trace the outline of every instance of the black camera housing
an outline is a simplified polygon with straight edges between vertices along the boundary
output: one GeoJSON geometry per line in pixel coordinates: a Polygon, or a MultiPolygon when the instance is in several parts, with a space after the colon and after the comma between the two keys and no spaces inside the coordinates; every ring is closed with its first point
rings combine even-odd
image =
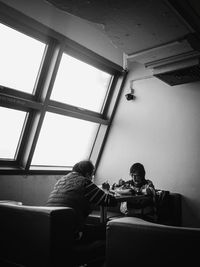
{"type": "Polygon", "coordinates": [[[134,99],[134,95],[131,93],[129,93],[125,95],[125,96],[127,100],[128,101],[129,101],[134,99]]]}

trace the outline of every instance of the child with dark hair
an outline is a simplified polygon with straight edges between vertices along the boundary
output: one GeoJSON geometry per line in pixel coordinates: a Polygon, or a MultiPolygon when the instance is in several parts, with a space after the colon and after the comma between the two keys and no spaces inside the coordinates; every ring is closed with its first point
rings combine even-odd
{"type": "Polygon", "coordinates": [[[140,163],[136,163],[132,165],[130,169],[130,176],[133,178],[129,182],[134,192],[138,194],[150,195],[154,194],[154,190],[155,190],[154,186],[151,180],[149,180],[145,179],[146,172],[145,171],[144,166],[140,163]]]}
{"type": "Polygon", "coordinates": [[[153,184],[152,181],[145,178],[146,173],[145,170],[144,166],[140,163],[134,163],[130,168],[130,175],[132,179],[125,182],[123,184],[118,190],[117,188],[117,193],[122,194],[120,195],[127,194],[139,196],[133,200],[128,201],[124,202],[121,203],[120,209],[122,213],[128,216],[137,216],[142,217],[147,215],[148,214],[153,214],[154,212],[154,203],[155,189],[153,184]]]}

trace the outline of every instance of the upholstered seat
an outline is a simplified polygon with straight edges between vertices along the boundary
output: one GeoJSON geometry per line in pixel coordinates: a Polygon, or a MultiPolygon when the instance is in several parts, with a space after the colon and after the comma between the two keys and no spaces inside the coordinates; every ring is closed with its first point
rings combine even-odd
{"type": "Polygon", "coordinates": [[[95,261],[96,266],[104,261],[105,254],[105,240],[91,241],[83,243],[75,241],[74,234],[75,217],[73,209],[66,207],[52,207],[36,206],[16,205],[14,202],[0,203],[0,260],[9,266],[42,267],[58,267],[63,266],[76,267],[89,262],[91,267],[95,261]]]}

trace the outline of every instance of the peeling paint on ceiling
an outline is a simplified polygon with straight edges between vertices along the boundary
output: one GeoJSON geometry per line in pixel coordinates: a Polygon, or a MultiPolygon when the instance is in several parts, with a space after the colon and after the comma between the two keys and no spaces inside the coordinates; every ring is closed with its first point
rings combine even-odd
{"type": "MultiPolygon", "coordinates": [[[[86,20],[92,23],[102,31],[110,38],[111,42],[133,60],[140,61],[144,63],[150,60],[159,60],[162,58],[168,57],[183,53],[191,52],[192,48],[188,43],[181,41],[177,43],[176,41],[182,40],[191,33],[191,29],[177,14],[169,3],[171,1],[159,0],[76,0],[45,0],[59,9],[63,11],[86,20]],[[173,44],[169,47],[164,48],[164,45],[171,42],[173,44]],[[144,52],[145,56],[138,56],[137,54],[144,52]],[[133,55],[136,54],[135,58],[133,55]]],[[[191,0],[191,4],[197,9],[198,0],[191,0]]]]}

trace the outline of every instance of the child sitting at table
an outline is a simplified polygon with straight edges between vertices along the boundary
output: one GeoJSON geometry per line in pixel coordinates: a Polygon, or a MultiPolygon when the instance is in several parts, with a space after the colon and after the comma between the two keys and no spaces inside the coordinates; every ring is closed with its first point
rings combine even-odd
{"type": "Polygon", "coordinates": [[[144,167],[141,163],[136,163],[131,166],[130,171],[131,180],[124,182],[126,181],[120,180],[120,182],[121,186],[116,188],[115,190],[117,194],[124,195],[132,195],[139,196],[128,201],[122,202],[120,206],[120,210],[124,215],[129,216],[135,216],[144,218],[145,217],[149,216],[151,217],[148,217],[153,219],[155,212],[154,201],[155,193],[155,189],[153,184],[152,181],[145,179],[145,175],[146,173],[144,167]]]}

